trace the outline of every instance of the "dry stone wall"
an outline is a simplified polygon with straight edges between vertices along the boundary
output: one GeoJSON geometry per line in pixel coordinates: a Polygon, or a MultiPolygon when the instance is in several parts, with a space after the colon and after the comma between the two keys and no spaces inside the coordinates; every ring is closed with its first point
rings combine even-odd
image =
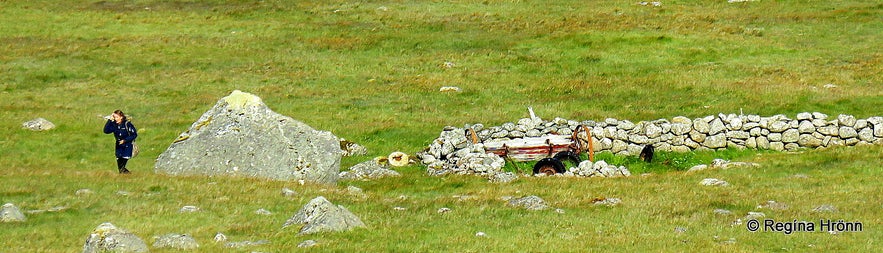
{"type": "MultiPolygon", "coordinates": [[[[467,129],[473,129],[479,142],[502,141],[526,137],[538,137],[550,135],[571,135],[581,124],[589,129],[595,152],[608,151],[618,155],[638,155],[645,145],[653,145],[656,151],[688,152],[695,150],[716,150],[729,148],[792,151],[802,148],[863,145],[883,145],[883,117],[878,116],[862,119],[843,114],[833,117],[817,112],[803,112],[793,118],[783,115],[764,116],[754,115],[721,114],[692,119],[680,116],[669,119],[636,122],[611,118],[600,121],[578,121],[558,118],[547,122],[538,118],[526,118],[496,126],[487,127],[482,124],[467,125],[462,128],[446,126],[440,136],[431,143],[427,150],[417,155],[430,168],[458,170],[463,171],[463,159],[485,153],[481,144],[473,144],[468,135],[467,129]]],[[[580,132],[580,137],[585,138],[584,133],[580,132]]]]}

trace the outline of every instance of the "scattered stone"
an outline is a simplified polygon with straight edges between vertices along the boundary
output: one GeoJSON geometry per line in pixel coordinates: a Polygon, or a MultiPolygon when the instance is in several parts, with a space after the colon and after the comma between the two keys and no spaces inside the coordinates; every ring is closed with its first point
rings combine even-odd
{"type": "MultiPolygon", "coordinates": [[[[713,238],[717,243],[722,244],[731,245],[736,243],[736,239],[734,238],[729,238],[725,240],[721,238],[718,236],[714,236],[713,238]]],[[[744,1],[742,2],[749,1],[758,1],[756,0],[728,0],[731,1],[744,1]]]]}
{"type": "Polygon", "coordinates": [[[116,194],[122,196],[126,196],[130,195],[130,192],[121,190],[119,191],[117,191],[116,194]]]}
{"type": "Polygon", "coordinates": [[[219,232],[215,235],[214,240],[216,242],[225,242],[227,241],[227,237],[223,233],[219,232]]]}
{"type": "Polygon", "coordinates": [[[142,239],[131,233],[116,227],[110,223],[102,223],[92,231],[92,232],[87,238],[83,248],[83,253],[114,252],[148,252],[148,247],[142,239]]]}
{"type": "Polygon", "coordinates": [[[593,200],[593,205],[598,206],[608,206],[610,207],[615,206],[621,204],[621,199],[617,198],[597,198],[593,200]]]}
{"type": "Polygon", "coordinates": [[[186,131],[179,136],[156,160],[155,169],[157,173],[173,175],[202,175],[213,176],[218,175],[241,176],[279,180],[305,180],[310,182],[332,184],[337,181],[342,153],[339,138],[328,132],[316,130],[301,122],[275,112],[268,108],[259,97],[238,90],[221,99],[186,131]]]}
{"type": "Polygon", "coordinates": [[[494,173],[489,177],[489,181],[493,183],[506,183],[514,181],[518,179],[518,175],[512,172],[497,172],[499,173],[494,173]]]}
{"type": "Polygon", "coordinates": [[[154,237],[155,240],[152,246],[155,248],[170,248],[180,250],[188,250],[195,249],[199,247],[199,245],[196,240],[192,237],[188,235],[184,234],[175,234],[173,233],[154,237]]]}
{"type": "Polygon", "coordinates": [[[194,206],[184,206],[178,211],[181,212],[196,212],[200,210],[198,207],[194,206]]]}
{"type": "Polygon", "coordinates": [[[761,212],[748,212],[748,214],[742,219],[745,220],[756,220],[765,217],[765,214],[761,212]]]}
{"type": "Polygon", "coordinates": [[[257,210],[256,209],[255,214],[262,215],[271,215],[273,214],[269,211],[265,209],[262,208],[257,210]]]}
{"type": "Polygon", "coordinates": [[[560,214],[564,214],[565,212],[565,210],[558,208],[559,209],[555,209],[555,212],[560,214]]]}
{"type": "Polygon", "coordinates": [[[681,234],[686,232],[687,230],[687,228],[681,227],[675,227],[674,230],[675,233],[681,234]]]}
{"type": "Polygon", "coordinates": [[[90,195],[94,193],[91,189],[80,189],[75,192],[75,195],[79,196],[84,195],[90,195]]]}
{"type": "Polygon", "coordinates": [[[359,197],[367,197],[367,196],[362,189],[355,186],[349,185],[351,186],[347,186],[346,191],[349,195],[351,195],[359,197]]]}
{"type": "Polygon", "coordinates": [[[342,206],[333,204],[323,197],[320,196],[310,201],[300,210],[283,224],[283,228],[293,225],[304,225],[300,230],[298,235],[302,235],[323,232],[333,232],[350,230],[357,227],[365,227],[365,225],[358,217],[342,206]]]}
{"type": "Polygon", "coordinates": [[[406,209],[406,208],[398,206],[397,206],[393,208],[395,211],[405,211],[406,209]]]}
{"type": "Polygon", "coordinates": [[[514,207],[523,208],[527,210],[533,211],[544,210],[550,208],[546,204],[544,200],[537,196],[531,195],[523,198],[513,199],[508,201],[508,205],[514,207]]]}
{"type": "Polygon", "coordinates": [[[348,157],[350,156],[367,155],[367,148],[356,143],[341,138],[339,142],[341,150],[343,151],[342,156],[348,157]]]}
{"type": "Polygon", "coordinates": [[[307,240],[302,242],[297,245],[298,248],[308,248],[317,246],[319,244],[314,240],[307,240]]]}
{"type": "Polygon", "coordinates": [[[826,213],[832,213],[837,212],[837,209],[832,205],[825,204],[815,207],[816,208],[812,209],[812,212],[821,213],[825,212],[826,213]]]}
{"type": "Polygon", "coordinates": [[[716,209],[712,212],[719,215],[732,215],[733,213],[731,211],[723,209],[716,209]]]}
{"type": "Polygon", "coordinates": [[[17,222],[25,222],[26,218],[24,214],[20,211],[18,207],[11,203],[5,203],[0,210],[0,222],[6,223],[17,222]]]}
{"type": "Polygon", "coordinates": [[[786,204],[770,200],[756,207],[759,209],[768,209],[778,211],[784,210],[788,209],[788,205],[786,204]]]}
{"type": "Polygon", "coordinates": [[[292,197],[297,195],[297,193],[295,191],[288,188],[283,188],[281,192],[283,196],[288,197],[292,197]]]}
{"type": "Polygon", "coordinates": [[[249,241],[233,242],[229,242],[225,244],[225,247],[230,248],[240,248],[254,246],[265,245],[270,243],[270,241],[266,240],[259,240],[257,241],[249,241]]]}
{"type": "Polygon", "coordinates": [[[460,92],[461,90],[461,88],[453,86],[444,86],[439,89],[440,92],[460,92]]]}
{"type": "Polygon", "coordinates": [[[395,171],[390,169],[386,164],[379,163],[374,160],[369,160],[350,167],[349,171],[344,171],[339,173],[340,179],[345,180],[364,180],[377,179],[387,177],[398,177],[402,175],[395,171]]]}
{"type": "Polygon", "coordinates": [[[809,176],[805,174],[796,174],[791,176],[792,178],[805,179],[809,178],[809,176]]]}
{"type": "Polygon", "coordinates": [[[728,185],[730,184],[725,181],[714,178],[706,178],[701,181],[700,184],[706,186],[730,186],[728,185]]]}
{"type": "Polygon", "coordinates": [[[44,131],[54,129],[56,126],[51,122],[43,118],[37,118],[30,121],[25,122],[22,124],[23,128],[33,131],[44,131]]]}
{"type": "Polygon", "coordinates": [[[704,164],[700,164],[692,167],[688,170],[688,172],[692,172],[701,171],[706,169],[710,166],[704,164]]]}
{"type": "Polygon", "coordinates": [[[487,233],[481,232],[480,231],[476,233],[475,236],[478,237],[484,237],[488,236],[485,234],[487,233]]]}
{"type": "Polygon", "coordinates": [[[440,214],[443,214],[448,213],[452,211],[451,209],[446,207],[443,207],[439,209],[438,210],[437,212],[440,214]]]}

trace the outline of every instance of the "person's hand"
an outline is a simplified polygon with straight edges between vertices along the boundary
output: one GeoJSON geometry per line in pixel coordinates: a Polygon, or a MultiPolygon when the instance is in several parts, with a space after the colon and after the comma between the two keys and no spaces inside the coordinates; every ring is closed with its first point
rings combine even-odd
{"type": "Polygon", "coordinates": [[[120,140],[118,143],[121,145],[125,143],[125,140],[120,140]]]}

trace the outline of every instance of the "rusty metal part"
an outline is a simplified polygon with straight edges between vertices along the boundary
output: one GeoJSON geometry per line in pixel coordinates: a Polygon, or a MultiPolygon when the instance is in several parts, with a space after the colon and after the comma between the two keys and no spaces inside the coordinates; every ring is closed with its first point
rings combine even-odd
{"type": "Polygon", "coordinates": [[[583,151],[588,151],[590,161],[594,162],[594,149],[590,131],[587,126],[580,124],[573,133],[572,138],[577,149],[578,153],[585,152],[583,151]],[[581,129],[586,133],[586,139],[587,147],[583,146],[582,141],[578,135],[581,129]]]}
{"type": "Polygon", "coordinates": [[[470,128],[467,128],[466,131],[466,135],[471,139],[473,144],[477,144],[480,141],[474,129],[470,128]]]}

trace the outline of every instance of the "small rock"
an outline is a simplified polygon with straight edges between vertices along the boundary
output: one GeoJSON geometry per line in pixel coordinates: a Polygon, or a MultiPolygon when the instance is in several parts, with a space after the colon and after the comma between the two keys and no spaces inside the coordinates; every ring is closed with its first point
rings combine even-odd
{"type": "Polygon", "coordinates": [[[313,247],[318,245],[316,241],[314,240],[307,240],[302,242],[297,245],[298,248],[306,248],[313,247]]]}
{"type": "Polygon", "coordinates": [[[607,206],[615,206],[621,204],[621,199],[617,198],[597,198],[593,200],[593,204],[597,206],[602,206],[600,205],[607,206]]]}
{"type": "Polygon", "coordinates": [[[732,215],[733,213],[731,211],[723,209],[716,209],[712,212],[719,215],[732,215]]]}
{"type": "Polygon", "coordinates": [[[194,206],[183,206],[180,210],[179,212],[196,212],[200,210],[198,207],[194,206]]]}
{"type": "Polygon", "coordinates": [[[79,196],[84,195],[89,195],[95,193],[90,189],[80,189],[76,191],[75,195],[79,196]]]}
{"type": "Polygon", "coordinates": [[[461,90],[461,88],[453,86],[444,86],[439,89],[440,92],[460,92],[461,90]]]}
{"type": "Polygon", "coordinates": [[[223,233],[219,232],[215,235],[214,240],[216,242],[226,242],[227,240],[227,238],[223,233]]]}
{"type": "Polygon", "coordinates": [[[269,211],[265,209],[262,208],[257,210],[256,209],[255,214],[262,215],[271,215],[273,214],[269,211]]]}
{"type": "Polygon", "coordinates": [[[748,214],[742,219],[747,220],[756,220],[765,217],[765,214],[761,212],[748,212],[748,214]]]}
{"type": "Polygon", "coordinates": [[[691,167],[688,171],[689,172],[693,172],[700,171],[704,170],[708,168],[708,165],[702,164],[691,167]]]}
{"type": "Polygon", "coordinates": [[[809,178],[809,176],[805,174],[796,174],[791,176],[792,178],[805,179],[809,178]]]}
{"type": "Polygon", "coordinates": [[[225,244],[225,247],[230,248],[239,248],[251,246],[256,246],[268,244],[271,242],[267,240],[259,240],[257,241],[249,241],[233,242],[229,242],[225,244]]]}
{"type": "Polygon", "coordinates": [[[22,124],[23,128],[34,131],[43,131],[50,130],[55,128],[55,125],[47,120],[43,118],[36,118],[36,119],[29,121],[25,122],[22,124]]]}
{"type": "Polygon", "coordinates": [[[539,197],[531,195],[523,198],[508,200],[508,206],[519,207],[523,208],[531,211],[544,210],[550,207],[546,205],[544,200],[539,197]]]}
{"type": "Polygon", "coordinates": [[[823,212],[832,213],[837,211],[837,210],[834,206],[826,204],[825,205],[821,205],[812,209],[812,212],[820,213],[823,212]]]}
{"type": "Polygon", "coordinates": [[[92,231],[92,232],[87,238],[83,248],[83,253],[114,252],[148,252],[148,247],[142,239],[131,233],[121,229],[119,229],[110,223],[102,223],[92,231]]]}
{"type": "Polygon", "coordinates": [[[443,207],[439,209],[438,210],[437,212],[440,214],[443,214],[448,213],[452,211],[451,209],[446,207],[443,207]]]}
{"type": "Polygon", "coordinates": [[[674,230],[675,233],[677,233],[681,234],[686,232],[687,230],[687,228],[681,227],[675,227],[674,230]]]}
{"type": "Polygon", "coordinates": [[[560,214],[564,214],[565,212],[565,210],[558,208],[559,209],[555,209],[555,212],[560,214]]]}
{"type": "Polygon", "coordinates": [[[397,206],[393,208],[395,211],[405,211],[406,209],[406,208],[398,206],[397,206]]]}
{"type": "Polygon", "coordinates": [[[296,196],[297,193],[295,191],[288,188],[283,188],[281,192],[283,196],[290,197],[296,196]]]}
{"type": "Polygon", "coordinates": [[[500,172],[498,173],[494,173],[490,175],[489,180],[491,183],[506,183],[511,182],[518,179],[518,175],[512,172],[500,172]]]}
{"type": "Polygon", "coordinates": [[[333,204],[322,196],[320,196],[311,200],[298,211],[295,215],[290,218],[283,224],[283,228],[293,225],[297,225],[304,224],[300,230],[299,235],[311,234],[322,232],[333,232],[349,230],[358,227],[365,227],[365,224],[355,215],[343,206],[333,204]]]}
{"type": "Polygon", "coordinates": [[[776,211],[784,210],[788,209],[788,205],[778,202],[770,200],[756,207],[759,209],[763,209],[764,208],[772,210],[778,210],[776,211]]]}
{"type": "Polygon", "coordinates": [[[487,236],[486,233],[482,232],[478,232],[474,235],[477,237],[485,237],[487,236]]]}
{"type": "Polygon", "coordinates": [[[26,218],[22,212],[20,211],[18,207],[11,203],[5,203],[0,210],[0,222],[6,223],[17,222],[25,222],[26,218]]]}
{"type": "Polygon", "coordinates": [[[701,181],[700,184],[706,186],[730,186],[728,185],[730,184],[725,181],[714,178],[706,178],[701,181]]]}
{"type": "Polygon", "coordinates": [[[194,238],[188,235],[184,234],[165,234],[167,235],[158,236],[154,237],[155,241],[152,247],[159,248],[169,248],[181,250],[188,250],[195,249],[199,247],[199,245],[194,238]]]}

